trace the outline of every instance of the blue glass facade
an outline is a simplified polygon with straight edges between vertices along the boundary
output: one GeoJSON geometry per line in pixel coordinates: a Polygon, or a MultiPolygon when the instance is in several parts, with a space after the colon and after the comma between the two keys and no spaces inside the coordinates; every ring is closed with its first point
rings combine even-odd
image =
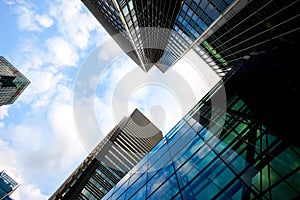
{"type": "Polygon", "coordinates": [[[103,199],[292,199],[300,196],[300,147],[288,146],[278,138],[272,135],[264,126],[259,124],[245,114],[252,114],[246,104],[237,96],[231,96],[229,103],[224,127],[220,126],[217,122],[208,130],[209,121],[200,125],[199,121],[204,122],[210,112],[205,99],[197,104],[193,110],[186,116],[156,145],[154,149],[139,162],[103,199]],[[237,116],[236,112],[243,114],[246,116],[237,116]]]}
{"type": "Polygon", "coordinates": [[[0,199],[3,200],[11,200],[10,196],[18,186],[18,183],[15,181],[7,174],[3,171],[1,172],[0,173],[0,199]]]}
{"type": "Polygon", "coordinates": [[[275,49],[267,53],[254,56],[241,66],[230,72],[168,133],[132,170],[106,194],[103,199],[253,199],[281,199],[285,200],[300,199],[300,144],[295,131],[298,127],[297,117],[295,118],[294,111],[299,108],[296,95],[297,91],[297,78],[296,67],[293,63],[297,60],[297,52],[293,51],[299,44],[299,39],[293,41],[288,45],[275,49]],[[227,102],[225,107],[215,103],[214,98],[219,98],[222,93],[225,84],[227,102]]]}

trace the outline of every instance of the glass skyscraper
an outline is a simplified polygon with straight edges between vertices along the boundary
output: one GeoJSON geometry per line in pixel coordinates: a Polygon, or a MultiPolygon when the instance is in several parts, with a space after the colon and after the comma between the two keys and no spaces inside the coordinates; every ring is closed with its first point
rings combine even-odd
{"type": "MultiPolygon", "coordinates": [[[[298,0],[210,0],[155,1],[137,0],[81,0],[108,32],[111,36],[121,33],[122,37],[117,37],[117,42],[126,53],[146,72],[154,65],[164,72],[185,55],[187,51],[194,49],[222,79],[159,143],[138,162],[114,181],[100,173],[93,173],[111,184],[106,188],[89,175],[82,187],[76,190],[79,195],[74,199],[139,199],[289,199],[300,199],[300,144],[296,133],[298,122],[297,114],[299,101],[297,93],[297,50],[299,43],[299,11],[300,5],[298,0]],[[227,105],[215,104],[214,99],[224,95],[224,87],[226,92],[227,105]]],[[[76,178],[86,164],[82,164],[78,171],[66,183],[70,189],[60,190],[59,194],[64,196],[76,184],[83,182],[76,178]]]]}
{"type": "Polygon", "coordinates": [[[299,35],[299,1],[291,0],[278,0],[274,1],[266,0],[210,0],[182,0],[166,1],[128,0],[82,0],[82,1],[108,32],[112,36],[118,33],[122,33],[124,38],[117,41],[129,56],[146,72],[154,65],[164,72],[181,58],[191,49],[194,49],[212,68],[218,75],[222,77],[240,62],[241,62],[256,54],[262,53],[289,39],[290,36],[299,35]]]}
{"type": "Polygon", "coordinates": [[[226,13],[223,19],[216,22],[213,26],[209,28],[207,32],[200,37],[200,40],[195,43],[193,47],[204,60],[221,76],[223,76],[234,67],[254,55],[263,53],[284,43],[291,40],[291,38],[300,37],[300,14],[299,16],[300,2],[297,0],[278,0],[274,1],[268,0],[254,0],[250,1],[235,1],[238,3],[226,13]]]}
{"type": "Polygon", "coordinates": [[[50,199],[56,200],[61,199],[70,200],[68,199],[95,200],[100,199],[123,177],[162,139],[162,132],[148,120],[137,108],[129,117],[124,117],[114,129],[109,133],[80,165],[57,190],[50,199]]]}
{"type": "Polygon", "coordinates": [[[0,173],[0,199],[3,200],[11,200],[10,195],[18,188],[19,184],[14,180],[6,173],[3,171],[1,172],[0,173]]]}
{"type": "MultiPolygon", "coordinates": [[[[137,0],[81,0],[85,5],[98,20],[111,36],[121,32],[124,35],[117,42],[124,51],[146,72],[155,64],[163,73],[176,62],[191,48],[193,43],[201,37],[210,26],[221,18],[223,19],[221,14],[231,7],[233,0],[219,0],[215,1],[199,0],[169,0],[159,1],[137,0]]],[[[239,10],[242,5],[247,4],[248,1],[242,1],[245,3],[239,5],[239,10]]]]}
{"type": "Polygon", "coordinates": [[[252,199],[300,199],[300,144],[296,134],[298,118],[294,111],[299,109],[297,93],[297,66],[293,64],[297,59],[297,52],[293,51],[299,44],[299,39],[293,40],[263,54],[254,55],[236,68],[228,73],[223,78],[169,133],[112,189],[102,199],[118,200],[127,199],[252,199]],[[221,104],[213,103],[213,99],[223,95],[225,85],[227,104],[224,108],[221,104]]]}
{"type": "Polygon", "coordinates": [[[19,96],[30,83],[30,81],[18,70],[2,56],[0,56],[0,106],[4,105],[8,105],[14,103],[19,96]]]}

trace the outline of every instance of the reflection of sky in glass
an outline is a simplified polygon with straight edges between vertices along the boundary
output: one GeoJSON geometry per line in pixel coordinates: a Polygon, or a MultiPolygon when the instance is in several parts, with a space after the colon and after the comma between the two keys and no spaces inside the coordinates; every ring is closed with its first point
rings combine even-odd
{"type": "MultiPolygon", "coordinates": [[[[194,110],[176,125],[150,153],[143,162],[143,171],[147,169],[147,178],[145,174],[133,175],[131,184],[127,191],[128,197],[138,191],[135,195],[147,195],[150,199],[159,198],[164,198],[169,199],[174,197],[179,198],[178,191],[181,190],[181,194],[184,199],[209,199],[214,198],[237,199],[241,199],[245,192],[250,190],[248,187],[254,188],[259,194],[268,189],[278,181],[282,181],[282,177],[286,176],[299,166],[299,158],[291,148],[287,149],[273,158],[269,163],[264,166],[259,166],[263,161],[257,159],[262,155],[269,155],[269,153],[265,154],[260,153],[269,149],[280,141],[268,134],[265,128],[260,130],[256,129],[251,126],[242,118],[236,119],[236,116],[226,115],[227,120],[232,120],[232,116],[236,122],[234,126],[230,126],[226,123],[220,139],[211,131],[199,124],[193,115],[198,111],[194,110]],[[253,130],[257,133],[255,142],[250,144],[245,135],[253,130]],[[253,166],[246,159],[248,154],[253,148],[253,158],[258,160],[253,166]],[[286,167],[287,163],[296,163],[290,164],[286,167]],[[245,139],[241,141],[241,136],[245,139]],[[170,158],[172,162],[168,161],[170,158]]],[[[297,195],[296,190],[286,184],[297,185],[295,179],[298,177],[294,176],[272,189],[272,193],[275,191],[286,191],[289,196],[293,196],[297,195]]],[[[214,131],[219,131],[219,125],[216,125],[214,131]]],[[[269,193],[263,196],[268,197],[269,193]]],[[[254,122],[249,121],[250,124],[254,122]]]]}
{"type": "MultiPolygon", "coordinates": [[[[171,131],[166,136],[168,142],[162,141],[151,152],[147,157],[134,168],[135,174],[131,175],[129,187],[128,185],[126,199],[142,188],[136,195],[144,195],[145,190],[143,186],[147,180],[147,196],[151,198],[155,198],[162,195],[162,190],[164,195],[174,195],[178,190],[175,176],[177,176],[179,182],[180,188],[184,189],[183,194],[187,197],[197,197],[197,195],[202,197],[211,198],[225,186],[231,182],[235,177],[234,173],[239,172],[247,166],[245,160],[235,152],[229,148],[222,154],[218,156],[217,154],[220,150],[224,149],[228,146],[221,141],[206,129],[204,128],[200,131],[198,136],[193,127],[198,129],[202,126],[192,118],[190,119],[187,118],[188,122],[179,126],[175,126],[176,134],[171,131]],[[146,165],[145,163],[148,158],[148,174],[141,172],[146,170],[146,165]],[[173,165],[169,161],[171,152],[173,165]],[[173,163],[177,171],[174,173],[173,163]],[[211,149],[211,146],[215,146],[217,149],[211,149]]],[[[124,184],[113,197],[116,197],[126,190],[124,184]]]]}

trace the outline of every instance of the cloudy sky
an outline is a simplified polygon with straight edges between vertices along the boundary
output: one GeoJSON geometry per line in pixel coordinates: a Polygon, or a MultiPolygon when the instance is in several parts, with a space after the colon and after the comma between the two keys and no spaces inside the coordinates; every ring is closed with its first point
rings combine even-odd
{"type": "Polygon", "coordinates": [[[115,46],[112,39],[79,0],[0,0],[0,23],[1,27],[0,40],[0,54],[24,74],[31,82],[14,104],[0,107],[0,171],[4,170],[21,185],[11,196],[17,200],[48,199],[51,195],[103,137],[111,130],[124,115],[129,115],[136,107],[140,110],[165,133],[172,128],[193,105],[218,81],[218,77],[204,64],[202,60],[190,52],[172,68],[163,74],[155,67],[146,74],[131,60],[115,46]],[[90,93],[85,96],[80,93],[81,84],[91,88],[90,93]],[[110,58],[110,63],[101,62],[110,58]],[[75,93],[79,87],[79,96],[75,93]]]}

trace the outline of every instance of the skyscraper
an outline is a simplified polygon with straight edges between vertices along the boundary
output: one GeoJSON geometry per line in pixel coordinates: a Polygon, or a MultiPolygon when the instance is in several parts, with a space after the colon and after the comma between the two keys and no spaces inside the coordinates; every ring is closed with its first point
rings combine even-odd
{"type": "Polygon", "coordinates": [[[104,196],[103,200],[110,199],[234,199],[299,199],[300,195],[300,144],[295,130],[298,130],[298,119],[295,111],[299,109],[299,101],[297,93],[298,88],[297,66],[293,63],[297,62],[297,54],[294,50],[299,44],[299,37],[263,54],[254,55],[224,76],[222,81],[213,88],[136,166],[112,189],[104,196]],[[225,83],[227,102],[225,106],[214,102],[222,96],[224,91],[223,83],[225,83]]]}
{"type": "Polygon", "coordinates": [[[10,176],[3,171],[1,171],[0,174],[0,199],[3,200],[11,200],[11,198],[9,197],[18,187],[19,186],[17,182],[13,180],[10,176]]]}
{"type": "Polygon", "coordinates": [[[134,61],[146,72],[155,64],[163,73],[181,58],[191,49],[195,49],[198,54],[206,61],[219,76],[223,76],[240,62],[242,62],[251,56],[265,51],[283,42],[291,36],[295,35],[299,35],[299,1],[289,0],[280,0],[276,1],[262,0],[263,1],[255,0],[250,1],[246,0],[176,0],[172,1],[122,0],[81,0],[108,32],[112,36],[118,33],[122,33],[124,37],[117,42],[134,61]]]}
{"type": "Polygon", "coordinates": [[[129,117],[125,117],[100,143],[80,165],[58,189],[52,196],[50,199],[56,200],[61,199],[100,199],[123,177],[145,156],[161,139],[162,135],[161,131],[150,122],[137,108],[129,117]]]}
{"type": "Polygon", "coordinates": [[[19,71],[2,56],[0,56],[0,106],[2,105],[6,105],[14,103],[19,96],[30,83],[30,81],[19,71]]]}
{"type": "MultiPolygon", "coordinates": [[[[201,36],[206,30],[211,25],[219,18],[224,18],[222,15],[230,6],[233,0],[221,0],[217,1],[197,0],[169,0],[159,1],[137,0],[81,0],[85,5],[104,27],[110,35],[114,35],[118,33],[122,33],[123,37],[118,37],[117,42],[124,51],[146,72],[154,65],[164,72],[184,55],[201,36]]],[[[243,4],[239,3],[234,10],[238,10],[243,5],[249,1],[244,0],[243,4]]]]}
{"type": "Polygon", "coordinates": [[[251,1],[237,1],[238,3],[229,10],[222,20],[217,20],[212,27],[208,28],[205,34],[203,34],[193,47],[204,60],[221,76],[223,76],[234,67],[248,59],[254,55],[263,53],[284,43],[291,40],[291,38],[300,37],[299,11],[300,5],[300,1],[290,0],[278,0],[274,1],[264,0],[253,0],[251,1]]]}

